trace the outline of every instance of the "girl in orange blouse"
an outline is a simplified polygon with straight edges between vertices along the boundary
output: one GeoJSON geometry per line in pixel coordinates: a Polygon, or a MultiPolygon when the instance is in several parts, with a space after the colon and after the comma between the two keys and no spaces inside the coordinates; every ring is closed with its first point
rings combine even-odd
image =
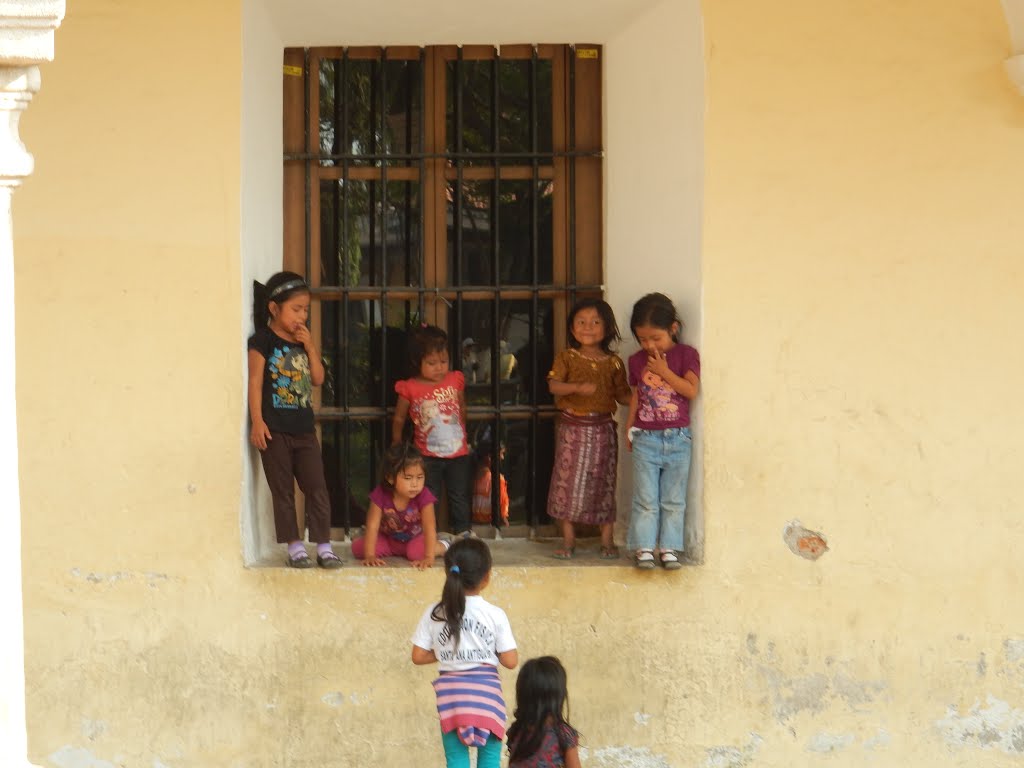
{"type": "Polygon", "coordinates": [[[616,559],[619,553],[613,542],[613,526],[616,514],[615,499],[617,457],[617,430],[613,417],[618,404],[629,404],[630,393],[624,365],[612,347],[621,338],[611,308],[604,300],[590,298],[578,301],[568,317],[568,348],[557,356],[548,375],[549,389],[561,411],[547,509],[548,515],[560,522],[563,544],[553,555],[559,559],[570,559],[575,555],[575,523],[597,524],[601,532],[601,558],[616,559]]]}

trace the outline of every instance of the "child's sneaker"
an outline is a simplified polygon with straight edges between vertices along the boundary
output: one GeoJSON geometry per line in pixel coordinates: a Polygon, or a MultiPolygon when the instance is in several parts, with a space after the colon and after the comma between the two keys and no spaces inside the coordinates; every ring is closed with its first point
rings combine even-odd
{"type": "Polygon", "coordinates": [[[682,565],[676,553],[670,549],[665,551],[662,551],[660,557],[662,566],[667,570],[675,570],[680,569],[682,565]]]}
{"type": "Polygon", "coordinates": [[[649,570],[655,568],[655,562],[653,550],[649,549],[641,549],[636,551],[635,556],[635,564],[638,569],[649,570]]]}

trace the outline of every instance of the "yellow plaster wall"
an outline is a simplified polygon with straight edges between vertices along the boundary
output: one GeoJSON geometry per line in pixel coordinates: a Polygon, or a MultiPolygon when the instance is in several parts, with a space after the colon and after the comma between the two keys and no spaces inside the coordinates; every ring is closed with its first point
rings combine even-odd
{"type": "MultiPolygon", "coordinates": [[[[1022,322],[1019,213],[1024,207],[1024,103],[1002,75],[1008,35],[996,0],[834,2],[706,2],[707,100],[703,243],[706,565],[672,576],[599,568],[503,569],[487,595],[512,616],[523,657],[556,652],[570,667],[574,721],[586,737],[588,766],[1003,765],[1018,761],[1024,746],[1024,635],[1019,634],[1019,549],[1024,543],[1017,502],[1024,365],[1015,332],[1022,322]],[[827,535],[832,550],[815,564],[794,557],[782,543],[782,528],[794,517],[827,535]]],[[[241,568],[238,513],[242,472],[239,211],[239,6],[220,3],[137,4],[84,0],[72,4],[22,134],[39,159],[36,174],[16,196],[18,369],[29,736],[32,761],[45,766],[270,766],[440,764],[428,671],[407,664],[408,636],[419,611],[439,592],[438,572],[309,572],[241,568]]],[[[669,270],[670,254],[631,254],[638,269],[669,270]]]]}

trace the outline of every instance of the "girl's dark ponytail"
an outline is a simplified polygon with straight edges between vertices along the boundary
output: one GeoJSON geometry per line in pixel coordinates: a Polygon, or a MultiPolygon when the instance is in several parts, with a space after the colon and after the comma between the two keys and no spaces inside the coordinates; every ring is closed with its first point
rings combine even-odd
{"type": "Polygon", "coordinates": [[[265,327],[268,323],[270,318],[268,304],[268,292],[267,287],[254,279],[253,284],[253,316],[254,326],[256,330],[265,327]]]}
{"type": "Polygon", "coordinates": [[[440,601],[431,611],[431,618],[445,623],[448,634],[453,638],[453,649],[457,651],[461,635],[461,625],[466,609],[466,590],[476,590],[491,570],[491,557],[489,549],[481,539],[467,538],[458,541],[451,545],[445,555],[446,578],[440,601]]]}

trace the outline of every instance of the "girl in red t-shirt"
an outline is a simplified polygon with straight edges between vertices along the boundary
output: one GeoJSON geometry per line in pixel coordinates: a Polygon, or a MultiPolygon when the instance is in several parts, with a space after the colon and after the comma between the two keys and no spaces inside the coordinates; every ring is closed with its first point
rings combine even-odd
{"type": "Polygon", "coordinates": [[[409,349],[412,368],[418,374],[395,384],[398,399],[392,426],[392,443],[401,443],[406,419],[412,419],[414,443],[425,458],[427,488],[440,500],[443,489],[447,493],[451,531],[460,534],[470,532],[470,492],[472,464],[466,439],[464,377],[461,371],[450,371],[447,333],[439,328],[425,325],[411,331],[409,349]]]}

